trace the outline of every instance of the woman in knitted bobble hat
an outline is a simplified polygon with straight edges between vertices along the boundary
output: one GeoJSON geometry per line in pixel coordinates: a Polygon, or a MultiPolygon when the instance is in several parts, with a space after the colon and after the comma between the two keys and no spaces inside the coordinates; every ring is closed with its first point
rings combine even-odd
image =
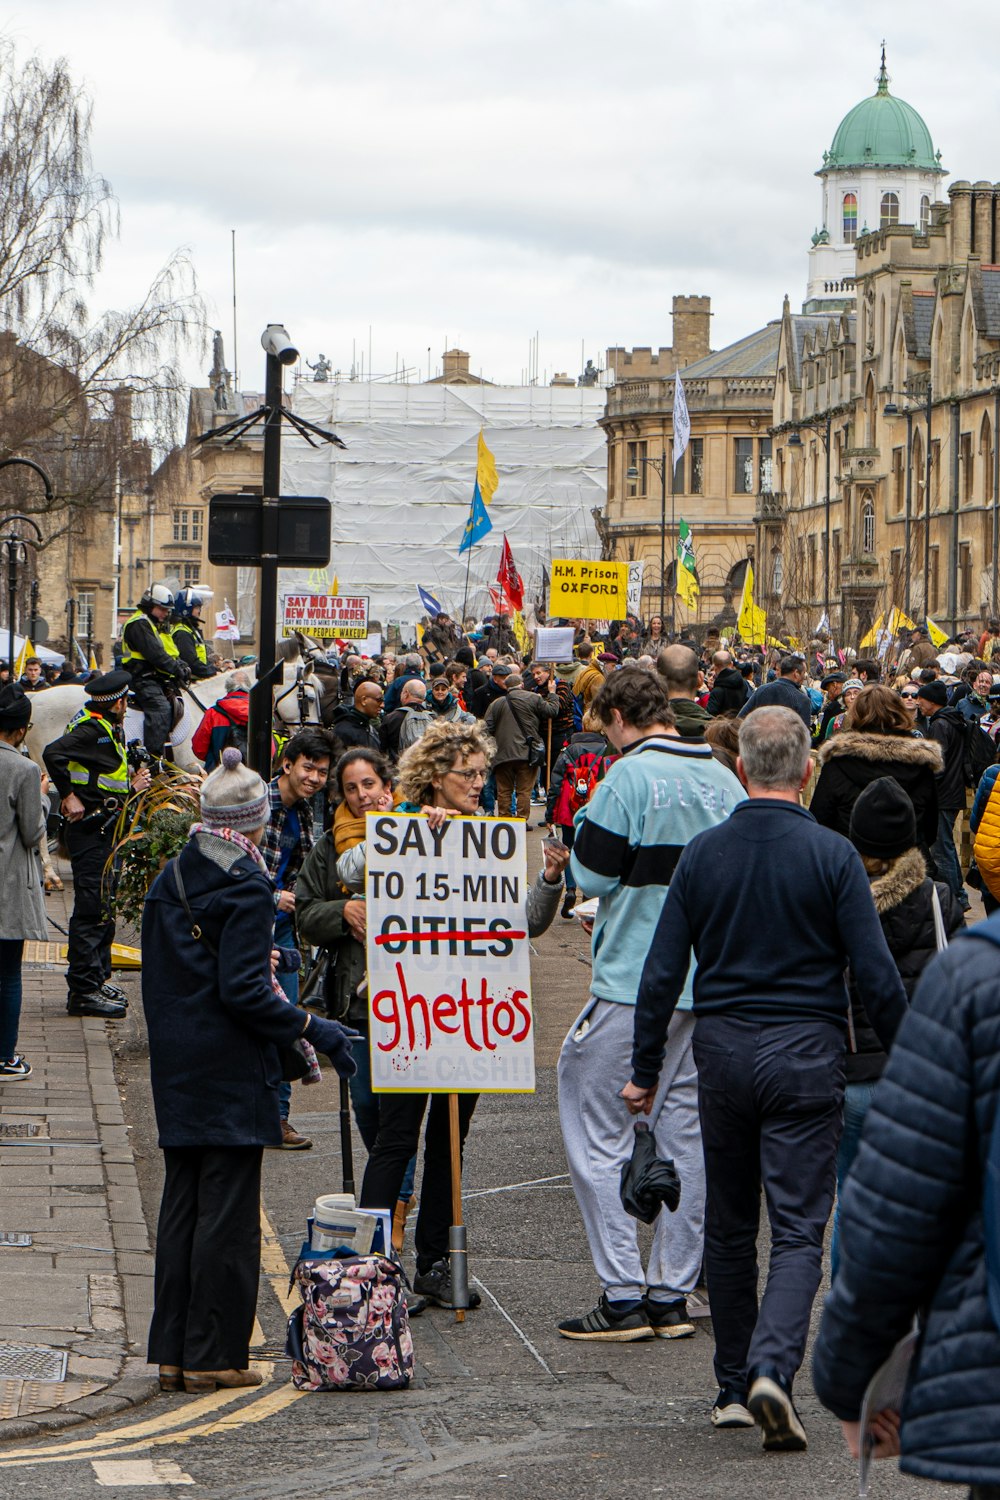
{"type": "Polygon", "coordinates": [[[156,1247],[155,1305],[149,1338],[149,1361],[159,1365],[161,1389],[195,1392],[260,1384],[261,1374],[248,1368],[260,1270],[260,1186],[262,1150],[281,1143],[278,1091],[282,1071],[278,1054],[304,1036],[329,1057],[342,1077],[355,1072],[350,1033],[337,1023],[301,1012],[274,989],[270,967],[274,916],[273,888],[258,847],[269,817],[269,787],[243,763],[240,750],[227,747],[220,766],[201,785],[202,822],[194,826],[185,849],[157,876],[144,905],[142,932],[142,994],[149,1038],[151,1083],[166,1171],[156,1247]]]}

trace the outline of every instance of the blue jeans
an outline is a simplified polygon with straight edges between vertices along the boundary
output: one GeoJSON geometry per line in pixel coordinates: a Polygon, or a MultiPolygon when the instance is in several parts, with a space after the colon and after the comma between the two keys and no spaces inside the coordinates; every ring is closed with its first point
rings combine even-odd
{"type": "Polygon", "coordinates": [[[483,786],[480,796],[480,802],[484,812],[488,816],[492,816],[495,810],[497,793],[494,772],[491,770],[483,786]]]}
{"type": "Polygon", "coordinates": [[[23,949],[23,940],[0,940],[0,1061],[9,1061],[15,1056],[22,1001],[22,984],[21,969],[23,949]]]}
{"type": "Polygon", "coordinates": [[[954,839],[954,825],[961,809],[939,809],[938,822],[938,834],[931,851],[933,858],[938,870],[938,878],[947,884],[964,910],[968,910],[969,900],[966,892],[954,839]]]}
{"type": "MultiPolygon", "coordinates": [[[[355,1121],[365,1147],[370,1156],[378,1135],[379,1123],[379,1096],[372,1092],[370,1063],[369,1040],[367,1035],[363,1035],[352,1043],[352,1051],[358,1072],[348,1081],[355,1121]]],[[[413,1195],[416,1167],[416,1155],[409,1159],[399,1193],[399,1199],[406,1201],[413,1195]]]]}
{"type": "Polygon", "coordinates": [[[839,1220],[843,1187],[858,1150],[864,1120],[871,1103],[876,1083],[874,1079],[867,1082],[848,1083],[845,1088],[843,1130],[837,1156],[837,1195],[831,1239],[831,1279],[836,1277],[839,1264],[839,1220]]]}
{"type": "MultiPolygon", "coordinates": [[[[290,916],[284,912],[277,912],[274,928],[274,947],[289,949],[296,947],[294,925],[290,916]]],[[[292,1004],[297,1005],[299,996],[299,972],[290,973],[282,973],[278,981],[286,996],[292,1004]]],[[[282,1081],[279,1086],[279,1102],[281,1118],[286,1121],[289,1115],[291,1094],[291,1086],[289,1082],[282,1081]]]]}
{"type": "MultiPolygon", "coordinates": [[[[575,827],[571,825],[561,825],[560,830],[562,841],[565,847],[572,851],[575,837],[575,827]]],[[[575,892],[577,887],[571,871],[571,866],[567,864],[564,871],[565,889],[567,893],[575,892]]]]}

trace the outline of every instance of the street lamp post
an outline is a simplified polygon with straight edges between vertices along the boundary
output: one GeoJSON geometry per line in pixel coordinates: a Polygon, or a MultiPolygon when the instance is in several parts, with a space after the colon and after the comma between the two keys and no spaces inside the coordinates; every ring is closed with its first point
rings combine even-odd
{"type": "MultiPolygon", "coordinates": [[[[666,543],[666,508],[667,456],[664,448],[659,458],[638,457],[638,463],[651,467],[659,474],[661,481],[660,560],[660,596],[659,611],[662,631],[665,617],[666,543]]],[[[670,631],[671,637],[675,632],[675,594],[671,593],[670,631]]],[[[626,479],[637,480],[640,474],[637,465],[630,465],[626,472],[626,479]]],[[[671,482],[671,536],[674,530],[674,486],[671,482]]]]}

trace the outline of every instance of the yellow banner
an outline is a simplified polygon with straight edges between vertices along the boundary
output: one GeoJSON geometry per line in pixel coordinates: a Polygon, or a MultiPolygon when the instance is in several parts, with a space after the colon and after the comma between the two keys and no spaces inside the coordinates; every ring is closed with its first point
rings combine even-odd
{"type": "Polygon", "coordinates": [[[753,596],[754,578],[752,565],[748,563],[745,575],[741,604],[738,620],[738,629],[741,638],[745,644],[764,645],[766,630],[766,611],[755,605],[753,596]]]}
{"type": "Polygon", "coordinates": [[[934,646],[939,649],[946,645],[948,638],[946,632],[942,629],[928,616],[926,622],[928,633],[934,646]]]}
{"type": "Polygon", "coordinates": [[[628,564],[622,563],[567,559],[552,559],[550,576],[549,615],[559,617],[608,620],[624,619],[627,612],[628,564]]]}
{"type": "Polygon", "coordinates": [[[31,641],[26,637],[23,645],[15,660],[13,680],[15,684],[24,674],[27,660],[35,654],[31,641]]]}
{"type": "Polygon", "coordinates": [[[869,649],[876,646],[879,635],[883,628],[884,622],[884,612],[879,614],[868,633],[860,640],[860,649],[869,649]]]}

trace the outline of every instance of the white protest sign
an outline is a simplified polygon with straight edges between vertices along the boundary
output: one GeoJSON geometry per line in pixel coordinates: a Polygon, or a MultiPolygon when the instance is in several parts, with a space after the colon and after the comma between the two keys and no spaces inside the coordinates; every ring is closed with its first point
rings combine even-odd
{"type": "Polygon", "coordinates": [[[433,832],[420,814],[368,813],[366,836],[366,925],[372,1089],[376,1092],[533,1092],[535,1084],[529,950],[525,909],[527,872],[525,823],[520,820],[454,816],[433,832]]]}
{"type": "Polygon", "coordinates": [[[639,616],[641,612],[641,603],[642,589],[645,561],[628,563],[627,612],[639,616]]]}
{"type": "Polygon", "coordinates": [[[282,629],[286,636],[297,630],[315,638],[365,639],[368,635],[368,596],[338,596],[323,594],[288,594],[282,598],[282,629]]]}
{"type": "Polygon", "coordinates": [[[545,662],[569,662],[573,660],[574,628],[570,627],[539,627],[535,633],[535,660],[545,662]]]}

